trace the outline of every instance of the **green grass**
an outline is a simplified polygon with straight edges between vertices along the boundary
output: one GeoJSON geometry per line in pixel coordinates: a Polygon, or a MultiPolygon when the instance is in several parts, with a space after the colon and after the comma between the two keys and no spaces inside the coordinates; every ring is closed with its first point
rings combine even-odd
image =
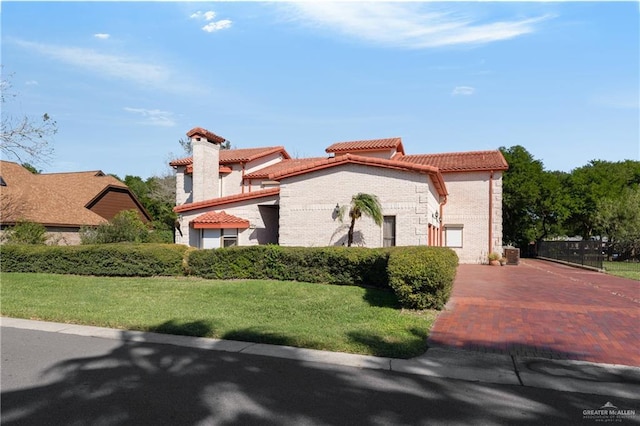
{"type": "Polygon", "coordinates": [[[3,316],[127,329],[286,345],[308,348],[402,358],[412,357],[425,352],[428,332],[436,315],[435,311],[404,311],[399,309],[393,292],[357,287],[260,280],[218,281],[190,278],[111,278],[46,274],[2,273],[1,310],[3,316]]]}
{"type": "Polygon", "coordinates": [[[614,262],[604,261],[603,264],[604,270],[609,274],[632,279],[636,280],[640,280],[640,263],[628,262],[614,262]]]}

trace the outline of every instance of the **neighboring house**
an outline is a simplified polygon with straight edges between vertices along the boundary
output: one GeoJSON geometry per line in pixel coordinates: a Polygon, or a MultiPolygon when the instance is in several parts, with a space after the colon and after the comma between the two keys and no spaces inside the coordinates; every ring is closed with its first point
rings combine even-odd
{"type": "Polygon", "coordinates": [[[485,263],[489,252],[502,250],[502,173],[509,167],[499,150],[442,154],[406,155],[400,138],[394,138],[336,143],[326,149],[327,157],[292,159],[282,147],[221,150],[219,146],[225,139],[205,129],[195,128],[187,133],[193,148],[193,156],[171,162],[176,171],[176,208],[180,228],[175,242],[201,248],[214,248],[235,245],[276,244],[287,246],[325,246],[345,244],[348,222],[342,223],[337,216],[340,207],[349,204],[352,196],[360,192],[376,195],[380,200],[384,217],[383,227],[376,226],[371,219],[364,217],[357,222],[354,238],[356,244],[370,247],[420,245],[448,246],[456,250],[462,263],[485,263]]]}
{"type": "Polygon", "coordinates": [[[49,242],[72,245],[80,243],[79,231],[82,226],[96,226],[108,221],[121,211],[135,209],[143,221],[147,222],[152,219],[127,186],[114,177],[99,171],[41,174],[34,174],[17,163],[0,161],[0,226],[3,230],[21,220],[25,220],[42,224],[46,227],[49,242]]]}

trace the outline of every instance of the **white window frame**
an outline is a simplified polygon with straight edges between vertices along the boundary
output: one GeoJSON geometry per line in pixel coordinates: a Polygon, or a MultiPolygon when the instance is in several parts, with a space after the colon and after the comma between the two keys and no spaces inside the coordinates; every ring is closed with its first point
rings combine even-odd
{"type": "Polygon", "coordinates": [[[226,247],[239,246],[238,241],[239,233],[237,228],[223,228],[221,234],[221,243],[220,247],[226,247]]]}
{"type": "Polygon", "coordinates": [[[464,226],[461,224],[449,224],[444,226],[444,246],[452,248],[463,248],[464,236],[464,231],[463,233],[464,226]]]}

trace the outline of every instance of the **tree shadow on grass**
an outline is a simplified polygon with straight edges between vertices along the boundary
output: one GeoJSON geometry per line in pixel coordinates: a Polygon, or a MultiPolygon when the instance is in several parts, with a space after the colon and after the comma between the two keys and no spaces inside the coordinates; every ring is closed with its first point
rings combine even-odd
{"type": "Polygon", "coordinates": [[[214,329],[210,321],[205,321],[201,320],[181,323],[174,319],[172,319],[156,326],[149,327],[148,331],[165,334],[179,335],[199,337],[203,337],[210,336],[210,334],[214,329]]]}
{"type": "Polygon", "coordinates": [[[396,309],[400,309],[400,305],[398,301],[397,297],[393,291],[388,289],[384,289],[368,287],[364,287],[365,291],[363,298],[370,306],[387,308],[396,309]]]}
{"type": "Polygon", "coordinates": [[[354,342],[367,347],[373,355],[386,357],[407,359],[424,354],[427,349],[427,342],[428,330],[412,328],[409,332],[414,336],[410,339],[405,338],[400,341],[394,341],[383,335],[379,334],[356,332],[352,332],[348,333],[349,339],[354,342]]]}

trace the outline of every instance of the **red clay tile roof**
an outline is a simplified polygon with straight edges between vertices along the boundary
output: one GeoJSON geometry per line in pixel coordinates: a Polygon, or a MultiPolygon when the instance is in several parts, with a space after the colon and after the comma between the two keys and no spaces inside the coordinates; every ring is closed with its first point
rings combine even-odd
{"type": "Polygon", "coordinates": [[[317,157],[313,158],[286,159],[279,162],[256,171],[245,175],[245,179],[268,179],[271,174],[274,174],[284,170],[286,170],[294,168],[326,159],[328,157],[317,157]]]}
{"type": "Polygon", "coordinates": [[[415,164],[393,160],[349,154],[345,154],[337,157],[333,157],[311,161],[297,165],[269,174],[268,179],[272,180],[276,180],[308,173],[348,163],[355,164],[416,172],[428,174],[432,179],[440,195],[447,195],[446,187],[443,179],[438,169],[432,166],[419,164],[415,164]]]}
{"type": "MultiPolygon", "coordinates": [[[[231,164],[252,161],[271,154],[280,152],[286,160],[290,158],[283,146],[273,146],[271,147],[251,148],[233,149],[225,150],[227,149],[220,150],[220,164],[231,164]]],[[[193,164],[193,157],[186,157],[169,162],[171,166],[185,166],[193,164]]]]}
{"type": "Polygon", "coordinates": [[[234,228],[245,229],[249,227],[249,221],[226,213],[225,211],[217,212],[211,211],[199,216],[190,222],[195,229],[205,228],[210,229],[234,228]]]}
{"type": "Polygon", "coordinates": [[[259,190],[212,199],[193,203],[189,203],[177,206],[173,210],[178,213],[204,208],[212,207],[222,205],[249,200],[271,196],[278,195],[281,190],[278,188],[268,188],[270,189],[259,190]]]}
{"type": "Polygon", "coordinates": [[[433,166],[438,168],[442,173],[453,172],[488,171],[507,170],[508,165],[502,154],[499,150],[492,150],[490,151],[458,152],[452,153],[413,155],[407,155],[395,157],[398,161],[407,163],[433,166]]]}
{"type": "MultiPolygon", "coordinates": [[[[33,174],[15,162],[0,161],[0,174],[7,185],[0,187],[0,195],[3,201],[2,212],[2,223],[12,223],[19,219],[23,219],[47,225],[75,227],[84,225],[93,226],[106,222],[106,219],[89,209],[91,203],[110,188],[123,188],[129,191],[126,185],[114,177],[99,171],[41,174],[33,174]],[[6,205],[7,201],[14,206],[6,205]]],[[[149,215],[139,206],[144,215],[149,215]]],[[[136,198],[131,193],[132,199],[136,198]]]]}
{"type": "Polygon", "coordinates": [[[328,153],[345,153],[349,152],[351,153],[365,151],[374,151],[394,149],[400,152],[404,153],[404,149],[402,143],[401,138],[397,137],[392,138],[354,141],[342,142],[335,143],[324,150],[328,153]]]}
{"type": "Polygon", "coordinates": [[[199,127],[195,127],[185,134],[190,138],[196,136],[201,136],[212,142],[219,143],[224,143],[226,140],[222,137],[215,134],[203,128],[199,127]]]}

